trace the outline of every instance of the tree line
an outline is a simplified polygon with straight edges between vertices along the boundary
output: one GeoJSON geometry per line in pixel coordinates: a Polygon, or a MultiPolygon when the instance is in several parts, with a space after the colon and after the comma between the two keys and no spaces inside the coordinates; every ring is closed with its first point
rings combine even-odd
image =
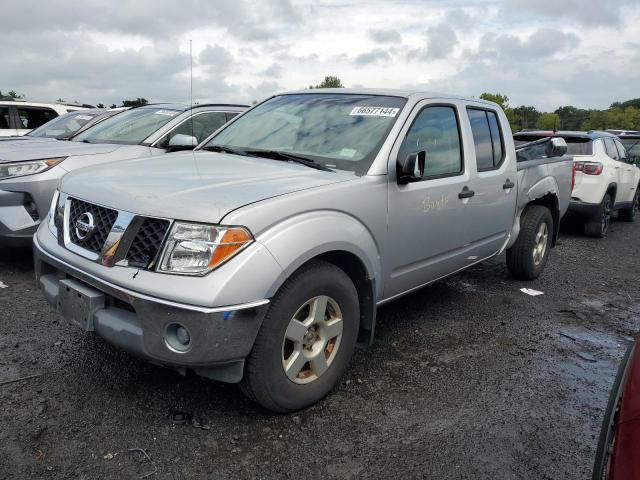
{"type": "MultiPolygon", "coordinates": [[[[604,110],[594,109],[585,109],[573,106],[562,106],[551,112],[543,112],[538,110],[533,106],[522,105],[515,107],[510,106],[508,95],[486,92],[481,94],[480,98],[499,104],[504,110],[513,132],[529,129],[556,130],[602,130],[611,129],[640,130],[640,98],[619,102],[612,103],[609,108],[604,110]]],[[[340,88],[344,86],[338,76],[326,76],[319,84],[309,86],[310,89],[319,88],[340,88]]],[[[136,107],[148,104],[147,99],[140,97],[134,99],[124,99],[120,106],[125,107],[136,107]]],[[[0,100],[25,98],[12,90],[4,94],[0,90],[0,100]]],[[[105,108],[104,104],[98,103],[97,108],[105,108]]],[[[117,104],[111,104],[109,108],[116,108],[117,104]]]]}
{"type": "Polygon", "coordinates": [[[562,106],[552,112],[539,112],[535,107],[522,105],[517,107],[510,107],[508,96],[498,93],[492,93],[484,92],[480,98],[497,103],[503,108],[509,121],[512,131],[516,132],[525,129],[558,130],[580,130],[584,131],[613,129],[634,130],[640,130],[640,98],[619,102],[612,103],[609,108],[604,110],[579,108],[574,106],[562,106]]]}

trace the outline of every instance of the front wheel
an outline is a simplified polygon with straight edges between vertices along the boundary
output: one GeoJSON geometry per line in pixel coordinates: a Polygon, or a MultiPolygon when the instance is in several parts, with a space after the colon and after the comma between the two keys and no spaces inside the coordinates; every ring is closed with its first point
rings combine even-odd
{"type": "Polygon", "coordinates": [[[640,203],[640,186],[638,186],[630,207],[623,209],[619,210],[619,218],[624,221],[628,222],[632,222],[634,221],[638,211],[640,203]]]}
{"type": "Polygon", "coordinates": [[[520,232],[514,245],[506,251],[506,256],[508,269],[515,278],[526,280],[536,279],[542,272],[547,262],[552,240],[553,224],[553,218],[548,208],[540,205],[533,205],[526,208],[520,218],[520,232]]]}
{"type": "Polygon", "coordinates": [[[347,367],[354,351],[359,327],[359,304],[357,292],[352,282],[345,272],[332,264],[322,261],[314,260],[300,268],[287,280],[274,297],[257,337],[252,351],[247,360],[241,388],[247,396],[267,409],[282,413],[294,411],[310,406],[323,398],[336,386],[347,367]]]}

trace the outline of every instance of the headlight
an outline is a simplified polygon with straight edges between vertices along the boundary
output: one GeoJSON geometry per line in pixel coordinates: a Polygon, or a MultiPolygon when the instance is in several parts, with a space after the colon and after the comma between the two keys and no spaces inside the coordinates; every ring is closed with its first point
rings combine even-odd
{"type": "Polygon", "coordinates": [[[176,222],[173,226],[166,243],[159,266],[157,271],[188,275],[204,275],[229,259],[253,241],[251,233],[243,227],[234,227],[176,222]]]}
{"type": "Polygon", "coordinates": [[[56,211],[60,193],[56,188],[50,207],[48,215],[48,223],[49,229],[53,235],[57,237],[57,227],[55,224],[56,215],[56,211]]]}
{"type": "Polygon", "coordinates": [[[51,158],[10,163],[0,164],[0,180],[10,178],[25,176],[43,172],[57,165],[67,157],[58,157],[56,158],[51,158]]]}

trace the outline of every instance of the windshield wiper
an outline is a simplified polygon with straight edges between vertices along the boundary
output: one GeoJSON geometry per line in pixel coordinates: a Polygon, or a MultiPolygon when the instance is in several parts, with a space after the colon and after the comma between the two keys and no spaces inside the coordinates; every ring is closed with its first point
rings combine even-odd
{"type": "Polygon", "coordinates": [[[251,149],[246,153],[256,156],[268,158],[276,160],[293,162],[301,164],[311,168],[318,169],[318,170],[334,172],[335,171],[323,165],[322,165],[307,157],[279,150],[257,149],[251,149]]]}
{"type": "Polygon", "coordinates": [[[231,147],[224,145],[209,145],[211,146],[206,146],[202,148],[202,150],[216,152],[220,152],[234,154],[242,156],[252,156],[251,154],[241,149],[231,147]]]}

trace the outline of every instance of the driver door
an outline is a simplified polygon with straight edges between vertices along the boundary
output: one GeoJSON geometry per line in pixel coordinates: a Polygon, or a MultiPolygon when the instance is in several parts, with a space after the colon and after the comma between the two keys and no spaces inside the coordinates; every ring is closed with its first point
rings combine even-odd
{"type": "Polygon", "coordinates": [[[466,255],[467,227],[473,220],[473,212],[469,207],[469,198],[458,198],[470,181],[473,172],[464,163],[464,146],[462,139],[459,108],[464,108],[456,104],[431,104],[426,101],[418,104],[409,120],[401,132],[390,157],[389,166],[390,180],[388,190],[388,236],[385,268],[387,273],[385,285],[384,297],[389,298],[430,282],[464,267],[470,262],[466,255]],[[396,161],[420,150],[426,153],[424,172],[421,179],[405,184],[398,184],[396,177],[396,161]]]}

